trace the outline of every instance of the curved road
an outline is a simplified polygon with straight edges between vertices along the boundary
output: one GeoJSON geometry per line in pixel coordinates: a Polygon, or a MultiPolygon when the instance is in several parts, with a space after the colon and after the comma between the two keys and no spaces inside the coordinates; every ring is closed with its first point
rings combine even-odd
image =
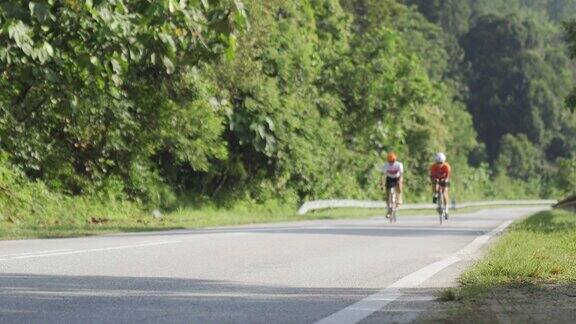
{"type": "Polygon", "coordinates": [[[190,323],[303,323],[410,322],[429,307],[435,288],[452,284],[455,278],[482,249],[483,245],[513,220],[533,213],[543,208],[503,208],[453,216],[449,222],[439,226],[436,216],[400,216],[397,224],[391,225],[384,219],[314,221],[211,229],[124,234],[68,239],[10,241],[0,242],[0,322],[49,322],[190,323]]]}

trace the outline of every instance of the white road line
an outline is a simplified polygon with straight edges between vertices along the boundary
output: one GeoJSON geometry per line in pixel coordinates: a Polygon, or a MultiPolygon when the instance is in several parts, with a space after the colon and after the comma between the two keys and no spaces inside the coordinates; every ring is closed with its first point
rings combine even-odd
{"type": "Polygon", "coordinates": [[[461,260],[461,256],[469,255],[477,251],[482,245],[487,243],[489,239],[505,230],[513,221],[506,221],[498,227],[490,232],[478,237],[461,250],[446,258],[428,265],[396,281],[386,288],[355,303],[335,313],[316,322],[316,324],[352,324],[357,323],[371,315],[402,296],[401,288],[415,288],[433,276],[449,266],[461,260]]]}
{"type": "Polygon", "coordinates": [[[0,255],[0,258],[11,257],[15,256],[19,256],[35,254],[39,254],[50,253],[67,251],[71,251],[71,249],[59,249],[55,250],[41,251],[22,253],[16,253],[4,255],[0,255]]]}
{"type": "Polygon", "coordinates": [[[313,227],[305,227],[299,228],[304,230],[313,229],[322,229],[345,230],[382,230],[405,231],[436,231],[447,232],[451,231],[468,232],[481,232],[483,231],[475,228],[444,227],[435,227],[413,226],[409,226],[395,225],[383,227],[382,225],[375,225],[373,226],[335,226],[313,227]]]}
{"type": "Polygon", "coordinates": [[[480,232],[483,230],[471,228],[473,229],[453,227],[440,227],[418,226],[404,226],[406,225],[388,226],[383,227],[380,223],[379,225],[367,226],[355,226],[339,225],[317,226],[288,227],[276,228],[252,229],[212,232],[186,233],[187,236],[216,235],[250,234],[267,233],[280,233],[290,231],[322,230],[371,230],[414,231],[438,231],[445,232],[449,231],[472,232],[480,232]]]}
{"type": "Polygon", "coordinates": [[[460,258],[454,255],[436,262],[435,262],[400,279],[392,284],[388,288],[398,289],[403,288],[413,288],[418,286],[439,272],[451,265],[461,260],[460,258]]]}
{"type": "Polygon", "coordinates": [[[483,235],[478,237],[464,248],[457,253],[458,256],[462,256],[471,255],[478,251],[478,249],[489,241],[491,237],[504,231],[513,221],[510,220],[502,224],[497,228],[489,233],[483,235]]]}
{"type": "Polygon", "coordinates": [[[38,254],[24,255],[8,258],[1,258],[0,261],[8,261],[13,260],[35,258],[56,256],[77,254],[95,252],[108,251],[125,249],[143,247],[160,245],[176,243],[183,242],[179,240],[173,240],[171,241],[165,241],[145,243],[130,245],[112,247],[91,249],[79,250],[75,250],[42,254],[38,254]]]}

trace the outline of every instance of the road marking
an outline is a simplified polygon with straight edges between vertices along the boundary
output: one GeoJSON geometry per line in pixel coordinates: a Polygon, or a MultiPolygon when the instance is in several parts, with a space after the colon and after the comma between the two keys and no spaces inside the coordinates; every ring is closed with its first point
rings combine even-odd
{"type": "Polygon", "coordinates": [[[511,220],[506,222],[505,222],[498,227],[494,230],[489,233],[482,235],[478,237],[464,248],[457,253],[458,256],[463,256],[472,255],[479,250],[480,247],[488,242],[492,236],[500,233],[506,229],[513,221],[511,220]]]}
{"type": "Polygon", "coordinates": [[[19,256],[35,254],[40,254],[57,252],[70,251],[72,250],[70,249],[59,249],[55,250],[41,251],[22,253],[16,253],[4,255],[0,255],[0,258],[11,257],[15,256],[19,256]]]}
{"type": "Polygon", "coordinates": [[[286,234],[290,234],[290,231],[301,231],[303,232],[311,230],[345,230],[349,231],[358,230],[398,231],[427,231],[450,232],[454,231],[463,232],[482,232],[481,230],[455,227],[442,227],[420,226],[406,226],[400,225],[383,227],[381,224],[370,226],[338,225],[316,226],[286,227],[272,228],[255,228],[239,229],[216,231],[208,231],[200,232],[200,231],[185,233],[189,237],[208,235],[217,235],[222,236],[231,235],[269,233],[273,234],[286,232],[286,234]]]}
{"type": "Polygon", "coordinates": [[[40,254],[35,254],[21,255],[13,257],[5,258],[0,258],[0,261],[6,261],[24,259],[35,258],[56,256],[77,254],[95,252],[108,251],[125,249],[142,247],[162,245],[183,242],[179,240],[173,240],[171,241],[149,242],[148,241],[137,244],[120,246],[112,247],[100,248],[80,250],[70,250],[59,252],[48,253],[40,254]]]}
{"type": "Polygon", "coordinates": [[[386,288],[355,303],[335,313],[316,322],[316,324],[352,324],[357,323],[371,315],[397,299],[403,295],[401,288],[416,288],[430,278],[449,266],[461,260],[461,257],[469,255],[477,251],[481,246],[485,244],[494,236],[505,230],[513,221],[506,221],[498,227],[490,232],[480,236],[475,239],[461,250],[446,258],[428,265],[396,281],[386,288]]]}

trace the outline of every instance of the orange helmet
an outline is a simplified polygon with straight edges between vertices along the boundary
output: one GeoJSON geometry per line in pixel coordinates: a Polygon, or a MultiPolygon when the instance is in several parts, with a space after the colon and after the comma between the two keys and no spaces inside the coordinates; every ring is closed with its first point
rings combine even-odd
{"type": "Polygon", "coordinates": [[[389,152],[387,156],[387,161],[392,163],[393,161],[394,163],[397,159],[397,157],[395,153],[393,152],[389,152]]]}

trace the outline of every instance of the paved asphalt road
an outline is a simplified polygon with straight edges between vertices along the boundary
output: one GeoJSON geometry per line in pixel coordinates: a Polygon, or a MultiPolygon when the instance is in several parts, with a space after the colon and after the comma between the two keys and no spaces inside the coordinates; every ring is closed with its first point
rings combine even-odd
{"type": "Polygon", "coordinates": [[[440,226],[435,216],[400,216],[397,224],[391,225],[384,219],[314,221],[213,229],[124,234],[68,239],[9,241],[0,242],[0,322],[43,323],[154,323],[158,322],[209,323],[313,323],[322,320],[326,323],[410,322],[430,304],[434,288],[449,285],[497,228],[502,229],[512,220],[536,212],[538,208],[491,209],[454,217],[448,222],[440,226]]]}

